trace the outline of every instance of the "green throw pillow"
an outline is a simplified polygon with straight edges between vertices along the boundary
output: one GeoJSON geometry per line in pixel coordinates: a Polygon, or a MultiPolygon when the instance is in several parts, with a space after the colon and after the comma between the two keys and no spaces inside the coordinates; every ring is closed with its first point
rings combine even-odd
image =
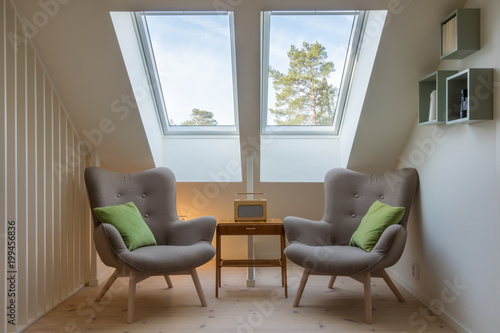
{"type": "Polygon", "coordinates": [[[116,227],[123,239],[127,247],[131,251],[142,246],[156,245],[156,241],[153,234],[148,226],[143,219],[138,209],[132,201],[121,205],[94,208],[93,211],[102,223],[108,223],[116,227]]]}
{"type": "Polygon", "coordinates": [[[376,200],[366,213],[357,229],[352,236],[348,245],[360,247],[368,253],[372,250],[386,228],[393,224],[397,224],[401,219],[404,213],[405,209],[404,207],[393,207],[376,200]]]}

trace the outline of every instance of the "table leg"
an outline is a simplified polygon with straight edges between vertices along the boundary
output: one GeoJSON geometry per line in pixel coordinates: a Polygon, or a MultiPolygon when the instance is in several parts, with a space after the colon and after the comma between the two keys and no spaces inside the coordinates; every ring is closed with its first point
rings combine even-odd
{"type": "Polygon", "coordinates": [[[286,244],[286,237],[284,233],[280,236],[281,238],[281,250],[282,270],[282,286],[284,287],[285,293],[285,298],[289,297],[288,296],[287,287],[287,274],[286,257],[284,253],[284,251],[286,244]]]}
{"type": "Polygon", "coordinates": [[[215,295],[217,299],[218,297],[218,290],[221,285],[221,269],[220,265],[221,255],[221,236],[219,232],[217,232],[216,241],[216,268],[215,289],[215,295]]]}

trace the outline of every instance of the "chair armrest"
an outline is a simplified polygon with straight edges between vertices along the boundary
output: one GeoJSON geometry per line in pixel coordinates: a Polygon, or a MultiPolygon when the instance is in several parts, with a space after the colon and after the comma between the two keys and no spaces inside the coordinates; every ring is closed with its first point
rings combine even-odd
{"type": "Polygon", "coordinates": [[[330,224],[324,221],[316,221],[298,217],[288,216],[283,219],[284,229],[289,242],[297,242],[309,245],[332,245],[332,240],[330,234],[330,224]]]}
{"type": "Polygon", "coordinates": [[[383,255],[384,254],[391,252],[399,256],[402,254],[405,244],[407,236],[407,231],[402,225],[396,224],[392,225],[385,229],[375,246],[372,250],[372,252],[376,252],[383,255]]]}
{"type": "Polygon", "coordinates": [[[122,237],[117,229],[113,225],[106,223],[102,223],[101,225],[103,229],[103,230],[107,237],[110,245],[112,249],[115,253],[119,253],[123,251],[129,251],[122,237]]]}
{"type": "Polygon", "coordinates": [[[195,219],[184,221],[179,220],[173,223],[169,229],[168,244],[171,245],[191,245],[203,241],[211,243],[215,232],[216,224],[216,219],[212,216],[203,216],[195,219]]]}
{"type": "Polygon", "coordinates": [[[120,259],[121,254],[129,251],[124,242],[119,232],[113,225],[105,223],[101,223],[98,227],[94,229],[93,233],[94,243],[99,256],[104,264],[108,266],[117,268],[122,266],[123,264],[120,259]]]}

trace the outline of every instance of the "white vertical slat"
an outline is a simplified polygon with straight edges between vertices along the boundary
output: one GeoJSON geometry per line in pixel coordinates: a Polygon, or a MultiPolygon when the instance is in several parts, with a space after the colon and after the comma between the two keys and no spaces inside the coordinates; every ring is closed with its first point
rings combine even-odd
{"type": "MultiPolygon", "coordinates": [[[[5,96],[7,117],[6,127],[7,137],[7,155],[6,159],[7,175],[6,184],[7,182],[7,196],[6,200],[7,204],[7,218],[12,219],[18,222],[17,211],[17,115],[17,107],[16,90],[17,86],[16,71],[17,62],[15,50],[8,42],[5,46],[5,61],[7,66],[5,72],[6,92],[5,96]]],[[[14,317],[8,319],[13,319],[12,324],[7,324],[7,332],[13,332],[17,331],[17,312],[19,303],[18,300],[18,273],[8,273],[13,272],[17,269],[17,265],[14,270],[9,267],[6,274],[15,276],[14,283],[7,283],[8,293],[14,292],[14,297],[8,297],[8,299],[14,299],[15,305],[14,317]]],[[[7,36],[15,34],[15,28],[16,22],[13,9],[8,2],[6,9],[6,30],[7,36]]],[[[15,245],[18,245],[18,240],[16,235],[15,240],[15,245]]],[[[19,247],[16,246],[16,252],[19,247]]]]}
{"type": "Polygon", "coordinates": [[[73,131],[70,127],[68,121],[67,138],[66,144],[67,146],[67,167],[66,171],[67,175],[66,190],[67,195],[66,208],[66,222],[67,244],[67,256],[68,264],[66,268],[67,283],[68,293],[71,293],[73,289],[72,276],[72,271],[73,259],[72,255],[73,251],[72,247],[73,245],[72,235],[73,233],[72,226],[73,196],[72,198],[73,188],[72,184],[73,180],[73,171],[72,166],[73,162],[74,154],[72,147],[73,137],[73,131]]]}
{"type": "MultiPolygon", "coordinates": [[[[18,207],[17,222],[18,236],[17,238],[18,248],[17,258],[18,262],[18,298],[17,321],[20,328],[28,323],[28,278],[29,274],[28,255],[28,249],[29,245],[27,235],[28,231],[27,220],[27,136],[26,87],[26,43],[17,43],[10,47],[15,47],[17,59],[16,71],[17,85],[16,89],[17,105],[17,203],[18,207]]],[[[16,30],[15,32],[16,36],[22,32],[22,25],[17,19],[15,23],[16,30]]]]}
{"type": "Polygon", "coordinates": [[[72,255],[74,268],[73,266],[72,285],[72,292],[79,286],[78,272],[79,252],[79,224],[78,226],[79,218],[78,212],[79,204],[79,173],[78,175],[79,167],[78,169],[79,162],[78,143],[78,139],[75,132],[73,130],[73,150],[75,153],[75,162],[73,166],[73,204],[72,225],[73,235],[72,233],[73,245],[73,250],[72,255]]]}
{"type": "Polygon", "coordinates": [[[78,204],[77,235],[79,239],[78,242],[79,247],[77,252],[78,264],[77,284],[76,287],[79,288],[83,285],[84,281],[85,257],[85,237],[84,204],[85,200],[84,195],[83,173],[84,169],[85,158],[80,148],[80,143],[77,136],[75,142],[79,157],[78,162],[78,169],[76,170],[78,181],[78,198],[77,202],[78,204]]]}
{"type": "Polygon", "coordinates": [[[9,326],[5,315],[0,318],[0,332],[12,332],[20,330],[66,298],[86,281],[86,255],[87,243],[85,220],[85,192],[83,184],[84,163],[78,149],[78,137],[41,62],[29,41],[24,39],[20,20],[16,17],[13,3],[8,0],[0,0],[0,104],[2,112],[0,116],[0,173],[4,179],[0,184],[0,217],[2,221],[0,231],[0,306],[5,309],[6,303],[6,258],[5,225],[8,218],[15,218],[17,223],[18,265],[16,293],[16,324],[9,326]]]}
{"type": "MultiPolygon", "coordinates": [[[[67,206],[67,215],[66,219],[67,223],[68,241],[68,251],[69,263],[71,263],[67,266],[68,286],[69,292],[72,292],[74,287],[73,284],[73,270],[72,266],[74,261],[73,253],[74,255],[74,230],[73,226],[74,218],[73,196],[74,190],[73,182],[74,176],[73,168],[69,166],[68,170],[68,174],[67,191],[68,195],[67,206]]],[[[72,129],[68,134],[68,146],[70,153],[70,166],[74,165],[72,160],[74,154],[73,147],[74,135],[72,129]]]]}
{"type": "MultiPolygon", "coordinates": [[[[80,196],[79,201],[79,230],[80,242],[79,257],[80,267],[79,282],[79,286],[85,285],[86,281],[86,258],[88,255],[86,251],[87,247],[87,233],[88,227],[86,219],[85,220],[86,214],[86,191],[84,183],[84,174],[86,159],[82,151],[80,151],[79,170],[79,186],[80,190],[79,192],[80,196]]],[[[79,148],[80,148],[79,142],[78,144],[79,148]]]]}
{"type": "Polygon", "coordinates": [[[44,97],[45,129],[45,146],[46,150],[45,163],[46,191],[45,190],[46,202],[46,219],[45,223],[46,233],[46,272],[46,284],[47,292],[46,305],[49,310],[54,306],[54,273],[53,269],[54,261],[54,257],[53,216],[54,199],[52,169],[53,152],[52,105],[52,91],[50,82],[45,74],[44,76],[44,97]]]}
{"type": "Polygon", "coordinates": [[[50,168],[53,179],[53,224],[53,241],[54,263],[52,271],[54,272],[53,278],[54,284],[54,301],[57,305],[61,300],[67,296],[67,292],[62,292],[60,281],[61,281],[61,236],[60,232],[61,222],[60,210],[61,212],[60,199],[60,174],[59,169],[55,167],[60,160],[60,110],[59,101],[53,89],[51,94],[52,106],[52,124],[53,156],[50,164],[50,168]]]}
{"type": "Polygon", "coordinates": [[[71,133],[71,149],[73,152],[73,162],[71,166],[71,171],[72,177],[71,182],[73,186],[71,194],[72,195],[71,226],[72,233],[71,236],[71,254],[70,254],[72,263],[71,272],[71,288],[74,290],[76,287],[76,277],[78,274],[77,256],[76,254],[78,247],[78,239],[77,232],[78,228],[77,223],[77,216],[78,204],[77,200],[78,186],[77,172],[78,160],[78,155],[75,147],[77,140],[73,130],[71,133]]]}
{"type": "Polygon", "coordinates": [[[74,205],[75,209],[74,220],[75,243],[74,264],[75,264],[74,271],[74,289],[80,287],[80,267],[81,239],[81,232],[80,193],[81,189],[80,184],[80,170],[81,156],[79,148],[79,142],[75,132],[74,145],[74,149],[76,153],[76,164],[74,168],[74,180],[75,184],[74,199],[74,205]]]}
{"type": "Polygon", "coordinates": [[[37,174],[37,224],[38,228],[37,243],[37,273],[38,315],[44,314],[47,309],[46,304],[46,283],[45,272],[47,268],[46,261],[45,238],[45,198],[45,138],[44,103],[44,70],[37,57],[36,62],[36,107],[37,121],[36,128],[37,174]]]}
{"type": "Polygon", "coordinates": [[[60,161],[61,177],[61,234],[61,289],[64,294],[69,294],[70,292],[68,285],[68,278],[67,269],[71,264],[68,259],[68,230],[67,209],[68,195],[67,188],[68,176],[67,167],[68,163],[67,158],[68,143],[67,145],[68,122],[64,112],[61,116],[61,135],[60,139],[61,143],[61,157],[60,161]]]}
{"type": "MultiPolygon", "coordinates": [[[[93,238],[92,240],[93,224],[92,217],[90,211],[90,206],[86,190],[85,184],[83,181],[84,191],[85,191],[84,198],[85,201],[84,206],[84,214],[85,236],[85,255],[84,259],[85,269],[85,278],[84,280],[86,285],[90,285],[93,277],[92,272],[93,272],[92,267],[93,268],[92,264],[93,262],[92,258],[93,248],[93,238]]],[[[85,157],[84,164],[85,168],[90,166],[91,156],[89,152],[85,157]]],[[[84,177],[84,171],[81,176],[84,177]]]]}
{"type": "MultiPolygon", "coordinates": [[[[2,0],[0,4],[0,107],[1,111],[0,118],[0,173],[3,180],[0,184],[0,220],[1,218],[0,229],[0,308],[5,310],[7,297],[6,290],[6,228],[7,215],[6,210],[7,206],[6,199],[6,181],[7,177],[6,170],[6,117],[5,94],[5,69],[6,65],[5,60],[5,47],[6,43],[5,26],[6,22],[5,13],[6,0],[2,0]]],[[[7,332],[7,319],[5,315],[1,315],[0,318],[0,332],[7,332]]]]}
{"type": "Polygon", "coordinates": [[[37,288],[38,281],[37,264],[37,232],[38,228],[37,217],[37,174],[36,125],[36,114],[35,67],[36,61],[34,51],[28,43],[27,52],[27,116],[28,122],[27,132],[28,136],[27,139],[28,143],[27,148],[28,182],[27,187],[28,197],[27,201],[28,213],[27,219],[28,229],[28,264],[29,268],[28,281],[28,294],[29,300],[28,305],[29,321],[37,317],[37,305],[38,301],[37,288]]]}
{"type": "MultiPolygon", "coordinates": [[[[89,212],[88,215],[88,220],[91,225],[91,232],[90,236],[91,240],[90,245],[90,254],[89,263],[90,271],[89,273],[90,277],[89,282],[89,286],[95,287],[99,285],[99,280],[102,279],[102,273],[99,269],[102,263],[97,253],[93,239],[93,222],[92,217],[90,213],[90,205],[88,205],[89,212]]],[[[100,166],[100,158],[97,152],[95,150],[90,153],[88,166],[100,166]]]]}

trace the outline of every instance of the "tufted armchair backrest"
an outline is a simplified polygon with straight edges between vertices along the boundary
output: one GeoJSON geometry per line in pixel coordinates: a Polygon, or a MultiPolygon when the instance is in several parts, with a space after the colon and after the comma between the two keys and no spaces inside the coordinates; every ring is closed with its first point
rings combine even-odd
{"type": "Polygon", "coordinates": [[[410,208],[418,183],[418,172],[413,168],[406,168],[383,174],[367,174],[340,168],[329,170],[325,177],[325,207],[323,220],[331,224],[332,244],[347,245],[353,233],[372,204],[377,200],[392,206],[405,207],[405,212],[399,224],[406,228],[410,208]]]}
{"type": "MultiPolygon", "coordinates": [[[[145,222],[147,223],[154,235],[158,245],[164,245],[168,243],[168,231],[169,225],[178,220],[176,208],[176,183],[174,174],[170,169],[162,167],[152,169],[138,173],[126,174],[120,174],[102,168],[94,167],[90,167],[85,170],[85,179],[91,208],[123,204],[132,201],[137,207],[141,213],[145,222]]],[[[98,228],[101,223],[97,217],[93,214],[94,227],[98,228]]]]}

